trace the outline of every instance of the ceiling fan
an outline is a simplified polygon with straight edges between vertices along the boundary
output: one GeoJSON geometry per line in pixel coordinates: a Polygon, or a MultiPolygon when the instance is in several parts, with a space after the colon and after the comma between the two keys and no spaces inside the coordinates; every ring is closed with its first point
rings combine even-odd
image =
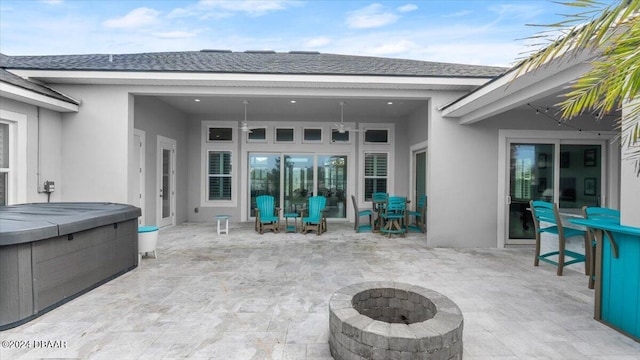
{"type": "Polygon", "coordinates": [[[257,128],[255,127],[250,127],[248,126],[247,117],[247,106],[249,102],[248,100],[243,100],[244,108],[244,121],[242,122],[242,126],[238,128],[243,132],[247,133],[251,133],[253,131],[251,130],[257,128]]]}
{"type": "Polygon", "coordinates": [[[340,123],[336,123],[333,125],[337,128],[332,129],[332,131],[337,132],[341,134],[343,134],[347,132],[359,132],[363,130],[354,129],[349,127],[345,127],[344,120],[344,107],[345,103],[344,101],[340,101],[339,103],[341,108],[341,119],[340,123]]]}

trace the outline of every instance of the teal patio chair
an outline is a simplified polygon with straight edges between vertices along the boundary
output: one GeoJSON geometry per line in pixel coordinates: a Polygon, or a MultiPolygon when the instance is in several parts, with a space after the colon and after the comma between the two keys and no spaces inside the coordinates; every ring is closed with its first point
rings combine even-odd
{"type": "MultiPolygon", "coordinates": [[[[582,211],[584,218],[591,220],[596,220],[613,223],[614,224],[620,224],[620,211],[614,209],[598,207],[589,207],[583,206],[582,211]]],[[[586,234],[588,243],[589,244],[588,251],[585,249],[586,263],[588,266],[589,274],[588,272],[589,278],[588,287],[593,290],[595,282],[595,254],[596,242],[593,230],[587,228],[586,234]]],[[[611,236],[609,232],[604,232],[607,237],[611,236]]],[[[615,242],[611,241],[613,247],[615,250],[615,242]]]]}
{"type": "Polygon", "coordinates": [[[408,217],[414,216],[414,223],[407,226],[407,229],[413,231],[425,233],[426,231],[426,217],[427,197],[423,193],[419,198],[415,211],[407,211],[408,217]]]}
{"type": "Polygon", "coordinates": [[[275,200],[273,196],[269,195],[261,195],[256,197],[255,222],[255,230],[261,234],[263,234],[265,230],[271,230],[275,232],[279,232],[280,220],[279,216],[280,208],[275,208],[275,200]]]}
{"type": "Polygon", "coordinates": [[[406,206],[406,198],[404,197],[390,196],[381,214],[384,226],[379,231],[388,234],[389,238],[393,234],[400,234],[405,237],[406,233],[405,223],[404,225],[406,206]]]}
{"type": "Polygon", "coordinates": [[[322,234],[322,233],[327,231],[327,227],[325,214],[326,202],[326,197],[322,196],[311,196],[308,200],[308,208],[302,210],[302,233],[305,234],[310,231],[316,231],[318,236],[322,234]]]}
{"type": "Polygon", "coordinates": [[[355,220],[354,229],[356,232],[367,231],[372,231],[372,218],[373,214],[372,210],[359,210],[358,208],[356,199],[354,195],[351,195],[351,197],[355,214],[355,220]],[[368,216],[369,220],[368,224],[360,225],[360,217],[364,217],[368,216]]]}
{"type": "MultiPolygon", "coordinates": [[[[585,231],[571,228],[565,228],[562,224],[561,218],[559,214],[557,204],[543,201],[536,201],[530,200],[530,210],[532,213],[536,239],[534,266],[538,266],[540,260],[557,266],[557,275],[562,277],[564,266],[586,261],[586,256],[575,252],[571,251],[565,249],[566,239],[571,237],[578,236],[584,237],[585,241],[585,253],[588,246],[585,231]],[[558,236],[558,250],[540,254],[541,249],[541,234],[548,233],[558,236]],[[556,255],[558,256],[556,262],[548,257],[556,255]],[[541,222],[550,224],[550,226],[542,227],[541,222]],[[565,257],[569,257],[573,259],[566,261],[565,257]]],[[[588,274],[587,266],[585,266],[585,274],[588,274]]]]}

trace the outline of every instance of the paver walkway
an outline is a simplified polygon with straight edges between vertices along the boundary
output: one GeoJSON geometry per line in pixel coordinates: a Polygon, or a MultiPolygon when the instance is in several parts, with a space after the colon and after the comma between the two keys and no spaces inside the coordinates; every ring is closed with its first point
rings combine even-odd
{"type": "Polygon", "coordinates": [[[329,231],[321,236],[313,234],[255,234],[252,224],[230,224],[230,234],[217,236],[214,223],[180,225],[159,232],[158,259],[144,258],[138,268],[24,325],[0,333],[0,341],[26,340],[41,347],[28,349],[0,348],[0,359],[55,358],[129,359],[331,359],[328,344],[328,300],[333,292],[348,284],[374,280],[397,281],[418,285],[441,292],[458,304],[464,315],[464,359],[639,359],[640,344],[593,320],[593,291],[587,288],[587,277],[575,271],[566,271],[564,277],[557,277],[553,266],[542,264],[538,269],[532,266],[533,249],[467,249],[429,248],[425,235],[413,233],[405,238],[389,238],[369,233],[356,234],[348,224],[329,224],[329,231]],[[42,348],[46,341],[63,341],[66,347],[42,348]]]}

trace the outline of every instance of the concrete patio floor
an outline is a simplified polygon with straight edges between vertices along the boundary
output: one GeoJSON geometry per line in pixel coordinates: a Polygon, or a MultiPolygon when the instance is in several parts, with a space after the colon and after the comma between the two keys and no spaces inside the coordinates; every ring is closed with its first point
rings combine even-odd
{"type": "Polygon", "coordinates": [[[565,271],[565,276],[558,277],[550,264],[532,267],[533,249],[465,249],[431,248],[424,234],[411,233],[405,238],[389,238],[369,233],[356,234],[348,224],[329,224],[329,232],[319,236],[312,234],[255,234],[252,224],[231,224],[230,234],[217,236],[213,224],[185,224],[162,230],[159,237],[158,259],[144,258],[138,268],[24,325],[0,333],[0,359],[57,358],[126,359],[331,359],[328,344],[329,329],[328,301],[333,292],[348,284],[376,280],[395,281],[418,285],[440,292],[458,304],[464,315],[464,359],[640,359],[640,344],[593,319],[593,290],[587,289],[587,277],[576,271],[565,271]],[[5,341],[25,340],[40,347],[27,349],[7,348],[5,341]],[[60,341],[64,346],[44,349],[39,341],[60,341]]]}

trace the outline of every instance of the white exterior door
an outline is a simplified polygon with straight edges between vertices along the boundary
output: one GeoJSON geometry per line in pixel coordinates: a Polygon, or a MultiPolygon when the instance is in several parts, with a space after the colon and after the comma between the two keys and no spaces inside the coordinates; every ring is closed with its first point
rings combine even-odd
{"type": "Polygon", "coordinates": [[[176,150],[176,140],[158,136],[157,161],[157,194],[158,198],[157,205],[157,223],[159,227],[175,225],[175,190],[176,186],[175,182],[176,176],[175,168],[176,150]]]}

